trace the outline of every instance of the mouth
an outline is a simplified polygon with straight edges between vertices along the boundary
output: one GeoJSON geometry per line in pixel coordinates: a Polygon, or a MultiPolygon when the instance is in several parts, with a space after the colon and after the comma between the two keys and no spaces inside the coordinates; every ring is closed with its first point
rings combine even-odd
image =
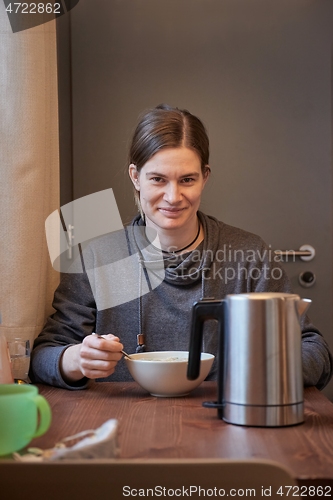
{"type": "Polygon", "coordinates": [[[158,209],[163,215],[172,216],[177,216],[181,214],[185,209],[186,208],[177,208],[165,207],[161,207],[158,209]]]}

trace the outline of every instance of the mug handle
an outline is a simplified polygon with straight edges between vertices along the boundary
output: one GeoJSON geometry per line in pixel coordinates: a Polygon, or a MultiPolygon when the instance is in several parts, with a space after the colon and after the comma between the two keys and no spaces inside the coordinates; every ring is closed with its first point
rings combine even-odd
{"type": "Polygon", "coordinates": [[[48,429],[51,423],[51,409],[49,404],[44,397],[40,395],[35,395],[34,400],[37,406],[39,414],[39,425],[33,437],[33,438],[38,437],[45,433],[48,429]]]}

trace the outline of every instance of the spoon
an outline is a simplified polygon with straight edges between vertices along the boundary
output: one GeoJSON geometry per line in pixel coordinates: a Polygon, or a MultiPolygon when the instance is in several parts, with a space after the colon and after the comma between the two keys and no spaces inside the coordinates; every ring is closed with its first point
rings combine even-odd
{"type": "MultiPolygon", "coordinates": [[[[129,359],[132,359],[132,357],[123,350],[119,351],[126,357],[129,359]]],[[[106,337],[102,337],[104,336],[98,334],[95,332],[93,332],[92,335],[94,335],[99,338],[103,338],[103,339],[106,337]]]]}
{"type": "Polygon", "coordinates": [[[132,356],[131,356],[128,354],[123,350],[121,350],[121,352],[123,355],[129,359],[133,359],[132,356]]]}

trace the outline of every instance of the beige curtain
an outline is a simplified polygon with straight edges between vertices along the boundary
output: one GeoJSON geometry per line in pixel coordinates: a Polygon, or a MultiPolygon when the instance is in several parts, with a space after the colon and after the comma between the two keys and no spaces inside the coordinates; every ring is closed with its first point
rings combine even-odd
{"type": "Polygon", "coordinates": [[[59,172],[56,44],[55,21],[30,29],[16,33],[12,33],[3,2],[0,2],[0,206],[1,245],[0,250],[0,310],[2,318],[1,328],[8,340],[17,337],[33,340],[41,330],[46,317],[51,311],[52,296],[60,275],[51,266],[46,244],[44,225],[46,217],[59,206],[59,172]]]}

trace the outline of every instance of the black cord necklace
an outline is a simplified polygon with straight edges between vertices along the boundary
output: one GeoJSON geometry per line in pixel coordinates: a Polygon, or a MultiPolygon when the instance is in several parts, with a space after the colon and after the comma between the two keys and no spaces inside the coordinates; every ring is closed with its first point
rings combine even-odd
{"type": "Polygon", "coordinates": [[[178,253],[183,251],[191,246],[195,243],[199,236],[201,227],[199,222],[198,228],[198,232],[197,232],[196,236],[193,241],[192,240],[189,244],[182,248],[177,250],[171,251],[161,250],[163,254],[169,254],[169,255],[178,253]]]}

